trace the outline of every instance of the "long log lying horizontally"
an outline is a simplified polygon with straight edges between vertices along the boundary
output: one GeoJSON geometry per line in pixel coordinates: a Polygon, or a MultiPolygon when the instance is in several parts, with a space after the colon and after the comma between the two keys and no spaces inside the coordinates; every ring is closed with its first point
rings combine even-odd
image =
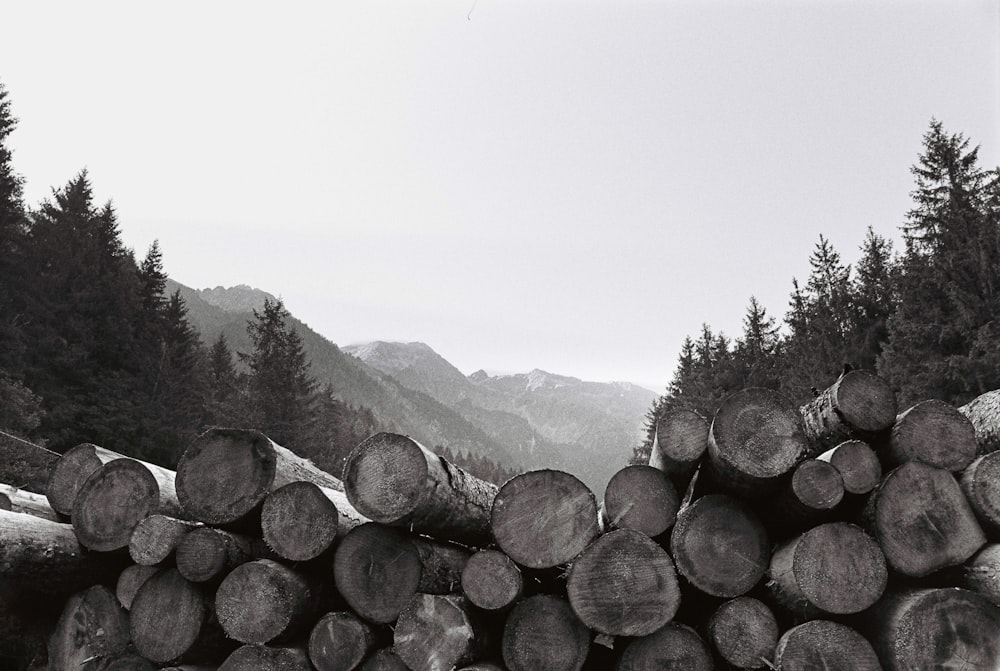
{"type": "Polygon", "coordinates": [[[547,669],[553,671],[579,671],[585,663],[591,643],[589,630],[579,619],[565,600],[552,595],[536,595],[520,601],[511,612],[506,621],[502,639],[502,656],[508,671],[532,671],[538,669],[547,669]]]}
{"type": "Polygon", "coordinates": [[[178,570],[187,579],[193,582],[209,582],[222,578],[239,565],[259,558],[268,558],[262,541],[246,536],[211,527],[203,527],[190,531],[180,542],[175,553],[175,559],[178,570]]]}
{"type": "Polygon", "coordinates": [[[351,506],[343,492],[327,488],[305,481],[296,481],[280,487],[267,496],[263,503],[261,515],[261,528],[264,541],[279,556],[290,561],[306,561],[314,559],[331,549],[336,539],[367,520],[351,506]]]}
{"type": "Polygon", "coordinates": [[[167,560],[172,554],[188,533],[204,526],[199,522],[179,519],[161,514],[153,514],[140,521],[133,530],[129,538],[129,553],[133,561],[137,564],[151,566],[159,564],[167,560]]]}
{"type": "Polygon", "coordinates": [[[657,537],[667,532],[675,522],[680,500],[676,489],[663,471],[646,465],[631,465],[617,471],[608,482],[600,509],[602,519],[606,529],[632,529],[651,537],[657,537]]]}
{"type": "Polygon", "coordinates": [[[858,440],[847,440],[816,457],[820,460],[828,462],[837,469],[842,478],[845,494],[850,495],[861,495],[868,494],[878,485],[882,478],[882,468],[875,451],[865,442],[858,440]]]}
{"type": "Polygon", "coordinates": [[[456,595],[416,594],[403,610],[394,629],[393,646],[396,653],[412,671],[449,671],[482,658],[489,651],[490,634],[481,616],[464,597],[456,595]]]}
{"type": "Polygon", "coordinates": [[[939,400],[932,399],[920,402],[900,413],[892,427],[889,442],[882,456],[888,465],[898,465],[911,460],[917,460],[952,472],[964,470],[975,457],[977,452],[975,430],[970,420],[951,405],[939,400]]]}
{"type": "Polygon", "coordinates": [[[66,517],[61,515],[52,509],[45,495],[29,491],[22,488],[0,482],[0,494],[10,503],[9,507],[3,505],[3,509],[13,512],[25,513],[57,522],[66,521],[66,517]]]}
{"type": "Polygon", "coordinates": [[[215,594],[215,608],[218,620],[229,637],[243,643],[264,644],[280,637],[287,637],[309,626],[317,608],[319,593],[307,578],[288,567],[272,560],[261,559],[242,564],[234,569],[224,578],[215,594]]]}
{"type": "Polygon", "coordinates": [[[897,414],[896,399],[889,384],[873,372],[865,370],[851,370],[841,375],[837,381],[800,409],[806,436],[815,447],[811,448],[809,456],[814,456],[844,441],[857,438],[870,440],[878,437],[892,426],[897,414]]]}
{"type": "Polygon", "coordinates": [[[709,423],[697,412],[687,409],[676,409],[663,413],[658,417],[648,465],[663,471],[670,479],[677,491],[684,491],[708,446],[709,423]]]}

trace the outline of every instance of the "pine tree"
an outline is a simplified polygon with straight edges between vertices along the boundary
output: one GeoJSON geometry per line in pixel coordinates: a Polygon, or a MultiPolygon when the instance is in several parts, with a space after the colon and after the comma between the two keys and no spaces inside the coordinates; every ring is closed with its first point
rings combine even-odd
{"type": "Polygon", "coordinates": [[[227,427],[241,426],[249,423],[244,419],[245,397],[244,388],[236,371],[234,363],[234,356],[223,333],[221,332],[208,353],[208,382],[209,390],[206,402],[206,424],[227,427]]]}
{"type": "Polygon", "coordinates": [[[781,342],[775,319],[766,313],[766,309],[757,301],[756,297],[752,296],[743,320],[744,328],[742,336],[737,342],[734,356],[742,377],[741,387],[765,387],[775,389],[779,386],[779,372],[777,359],[781,342]]]}
{"type": "Polygon", "coordinates": [[[887,323],[895,308],[895,295],[898,273],[891,240],[876,234],[870,226],[861,248],[861,256],[855,267],[855,275],[851,284],[851,299],[855,323],[852,329],[855,339],[853,348],[856,366],[863,369],[874,370],[884,342],[888,339],[887,323]]]}

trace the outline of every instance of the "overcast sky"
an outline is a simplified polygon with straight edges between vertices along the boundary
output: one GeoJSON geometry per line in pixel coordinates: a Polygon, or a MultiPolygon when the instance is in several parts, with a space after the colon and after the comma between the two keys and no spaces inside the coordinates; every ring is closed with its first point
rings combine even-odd
{"type": "Polygon", "coordinates": [[[86,167],[98,198],[116,205],[124,241],[140,256],[158,238],[169,276],[194,288],[248,284],[281,296],[290,311],[339,345],[376,339],[426,342],[462,370],[522,372],[537,368],[593,380],[630,380],[661,392],[673,373],[682,340],[706,323],[736,338],[751,294],[780,320],[787,308],[792,279],[808,277],[808,256],[823,233],[848,263],[856,259],[867,228],[894,238],[910,204],[911,167],[932,116],[981,145],[981,165],[997,167],[999,146],[1000,3],[995,0],[919,2],[806,1],[578,2],[521,1],[248,3],[244,2],[35,2],[4,6],[0,74],[21,123],[9,142],[31,206],[86,167]]]}

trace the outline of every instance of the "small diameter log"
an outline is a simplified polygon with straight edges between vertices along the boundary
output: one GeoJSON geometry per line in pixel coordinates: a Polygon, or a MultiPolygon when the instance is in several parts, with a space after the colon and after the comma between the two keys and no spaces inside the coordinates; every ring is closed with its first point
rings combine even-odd
{"type": "Polygon", "coordinates": [[[255,524],[261,505],[269,493],[286,484],[301,480],[308,481],[323,487],[342,490],[343,486],[339,479],[320,470],[309,461],[278,445],[258,431],[237,429],[213,428],[198,436],[185,452],[178,465],[177,488],[180,501],[192,517],[211,525],[226,525],[243,526],[255,524]]]}
{"type": "Polygon", "coordinates": [[[960,580],[960,586],[983,595],[996,605],[1000,606],[1000,543],[992,543],[985,546],[978,552],[963,566],[960,580]]]}
{"type": "Polygon", "coordinates": [[[726,663],[738,669],[759,669],[769,666],[773,660],[779,634],[779,630],[774,614],[768,606],[757,599],[745,596],[726,601],[714,612],[707,623],[707,638],[710,645],[726,663]]]}
{"type": "Polygon", "coordinates": [[[808,455],[809,447],[802,429],[801,418],[786,397],[775,391],[762,388],[749,388],[733,394],[723,401],[713,420],[709,434],[708,450],[709,482],[720,491],[747,497],[760,497],[774,490],[783,476],[791,472],[795,465],[808,455]]]}
{"type": "Polygon", "coordinates": [[[993,541],[1000,541],[1000,452],[992,452],[976,458],[963,472],[960,478],[960,484],[964,494],[987,536],[993,541]]]}
{"type": "Polygon", "coordinates": [[[451,671],[457,667],[476,661],[487,655],[491,640],[481,617],[465,597],[454,595],[416,594],[403,610],[394,628],[393,639],[393,650],[411,671],[451,671]]]}
{"type": "Polygon", "coordinates": [[[588,629],[579,619],[565,600],[551,595],[536,595],[520,601],[509,614],[505,624],[502,640],[502,656],[508,671],[535,671],[542,669],[549,671],[580,671],[589,653],[591,635],[588,629]]]}
{"type": "Polygon", "coordinates": [[[219,622],[230,637],[243,643],[262,644],[293,633],[306,625],[316,605],[317,592],[304,577],[287,567],[271,560],[261,559],[240,565],[231,571],[221,583],[215,595],[215,607],[219,622]]]}
{"type": "Polygon", "coordinates": [[[67,519],[51,508],[46,496],[25,490],[11,485],[0,483],[0,493],[11,505],[3,508],[10,511],[29,514],[56,522],[63,522],[67,519]]]}
{"type": "Polygon", "coordinates": [[[102,659],[117,657],[125,651],[129,643],[129,617],[112,592],[104,586],[96,585],[69,597],[48,643],[49,670],[54,671],[98,671],[102,659]]]}
{"type": "Polygon", "coordinates": [[[498,492],[493,503],[491,518],[492,533],[499,548],[520,565],[535,569],[550,568],[568,563],[582,551],[600,532],[598,509],[595,497],[589,488],[573,475],[557,470],[543,469],[523,473],[508,480],[498,492]]]}
{"type": "Polygon", "coordinates": [[[89,443],[82,443],[66,451],[54,465],[46,490],[46,497],[52,509],[61,514],[69,516],[72,512],[76,497],[80,489],[93,472],[109,461],[124,458],[126,456],[89,443]]]}
{"type": "Polygon", "coordinates": [[[607,484],[601,509],[603,523],[607,529],[632,529],[651,537],[657,537],[668,531],[674,524],[679,506],[680,498],[675,488],[663,471],[644,465],[630,465],[620,470],[613,475],[607,484]]]}
{"type": "Polygon", "coordinates": [[[393,622],[416,593],[446,594],[458,591],[461,584],[461,575],[470,554],[468,550],[408,534],[402,530],[373,523],[365,523],[347,533],[337,546],[334,557],[334,578],[337,589],[351,608],[361,617],[371,622],[386,624],[393,622]]]}
{"type": "Polygon", "coordinates": [[[973,460],[978,452],[974,427],[968,418],[951,405],[939,400],[927,400],[916,404],[899,415],[892,428],[888,444],[882,455],[886,464],[893,466],[914,460],[953,472],[964,470],[973,460]]]}
{"type": "Polygon", "coordinates": [[[834,511],[843,499],[845,492],[842,476],[834,466],[827,462],[816,459],[806,459],[796,466],[789,481],[783,485],[775,497],[769,500],[766,513],[763,507],[759,509],[773,538],[787,537],[831,518],[834,511]]]}
{"type": "Polygon", "coordinates": [[[957,409],[970,420],[974,428],[977,444],[977,454],[981,455],[1000,450],[1000,389],[984,393],[965,405],[957,409]]]}
{"type": "MultiPolygon", "coordinates": [[[[775,668],[781,671],[814,671],[820,669],[843,671],[882,671],[879,661],[869,641],[855,630],[845,625],[826,620],[812,620],[788,630],[778,641],[775,656],[775,668]]],[[[920,666],[912,669],[926,669],[935,668],[920,666]]]]}
{"type": "Polygon", "coordinates": [[[521,571],[514,561],[498,550],[485,549],[477,552],[470,556],[461,573],[461,590],[474,605],[488,611],[501,611],[510,607],[523,596],[524,588],[524,581],[521,571]]]}
{"type": "Polygon", "coordinates": [[[274,647],[262,645],[243,645],[232,652],[218,668],[218,671],[313,671],[306,648],[300,647],[274,647]]]}
{"type": "Polygon", "coordinates": [[[687,409],[677,409],[665,412],[658,418],[648,465],[663,471],[670,479],[678,491],[682,491],[687,485],[707,448],[708,442],[709,423],[697,412],[687,409]]]}
{"type": "Polygon", "coordinates": [[[393,650],[389,648],[385,648],[376,651],[366,659],[364,663],[359,667],[359,671],[409,671],[408,667],[404,663],[393,650]]]}
{"type": "Polygon", "coordinates": [[[868,494],[878,485],[882,478],[882,468],[875,451],[866,443],[859,440],[848,440],[821,454],[815,458],[829,463],[836,468],[842,478],[845,494],[859,495],[868,494]]]}
{"type": "Polygon", "coordinates": [[[818,526],[776,548],[771,558],[768,587],[778,604],[800,619],[857,613],[873,605],[882,595],[886,588],[888,573],[884,556],[877,543],[860,528],[852,524],[835,522],[818,526]]]}
{"type": "Polygon", "coordinates": [[[574,562],[570,570],[567,583],[567,592],[571,608],[588,628],[607,635],[636,637],[651,634],[673,618],[680,604],[680,592],[673,563],[666,551],[642,533],[627,528],[602,535],[583,551],[574,562]]]}
{"type": "Polygon", "coordinates": [[[813,456],[840,443],[854,438],[867,439],[875,438],[892,427],[897,415],[896,399],[890,385],[882,378],[869,370],[851,370],[841,375],[835,383],[820,393],[811,401],[800,408],[805,434],[812,445],[809,456],[813,456]]]}
{"type": "Polygon", "coordinates": [[[290,561],[306,561],[314,559],[331,549],[338,535],[344,535],[352,528],[368,521],[350,505],[344,493],[305,481],[297,481],[283,486],[273,491],[264,501],[261,514],[261,525],[264,542],[279,556],[290,561]]]}
{"type": "Polygon", "coordinates": [[[139,589],[147,580],[160,571],[163,567],[132,564],[120,572],[116,585],[115,594],[123,608],[129,611],[134,598],[139,589]]]}
{"type": "Polygon", "coordinates": [[[313,627],[309,636],[308,649],[309,658],[318,671],[350,671],[360,665],[363,659],[375,648],[377,641],[376,633],[370,625],[361,621],[351,613],[343,611],[328,612],[321,617],[313,627]]]}
{"type": "Polygon", "coordinates": [[[210,527],[201,527],[190,532],[180,541],[175,553],[175,561],[178,569],[185,578],[193,582],[206,582],[223,577],[236,567],[252,560],[262,558],[262,542],[243,535],[210,527]]]}
{"type": "Polygon", "coordinates": [[[715,494],[702,497],[680,511],[671,536],[670,547],[679,573],[695,587],[706,594],[718,597],[731,598],[744,594],[756,585],[764,575],[769,564],[770,547],[767,533],[759,518],[738,500],[724,495],[715,494]]]}
{"type": "Polygon", "coordinates": [[[379,433],[361,442],[347,459],[344,470],[345,490],[349,501],[360,514],[376,522],[408,528],[413,532],[479,547],[490,543],[490,509],[497,492],[497,486],[477,478],[440,457],[407,436],[390,433],[379,433]]]}
{"type": "Polygon", "coordinates": [[[711,654],[705,643],[694,629],[686,625],[674,622],[670,622],[654,633],[634,640],[628,643],[616,667],[616,671],[709,671],[714,668],[711,654]]]}
{"type": "Polygon", "coordinates": [[[958,483],[949,471],[913,461],[896,468],[887,475],[881,484],[869,497],[863,513],[864,524],[880,545],[890,568],[906,576],[923,577],[940,569],[961,564],[985,544],[986,538],[958,483]]]}
{"type": "Polygon", "coordinates": [[[159,514],[153,514],[140,521],[133,530],[129,540],[129,553],[133,561],[137,564],[152,566],[167,560],[188,533],[203,526],[200,522],[179,519],[159,514]]]}

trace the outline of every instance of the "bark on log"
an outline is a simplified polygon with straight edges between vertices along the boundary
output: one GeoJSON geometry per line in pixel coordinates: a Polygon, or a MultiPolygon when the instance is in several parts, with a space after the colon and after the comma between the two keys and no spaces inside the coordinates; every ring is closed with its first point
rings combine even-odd
{"type": "Polygon", "coordinates": [[[658,671],[710,671],[714,668],[711,654],[705,643],[695,630],[686,625],[674,622],[670,622],[654,633],[627,643],[615,671],[649,671],[654,669],[658,671]]]}
{"type": "Polygon", "coordinates": [[[306,649],[300,646],[290,647],[274,647],[262,645],[243,645],[232,652],[218,669],[218,671],[313,671],[306,649]]]}
{"type": "Polygon", "coordinates": [[[139,589],[147,580],[160,571],[163,567],[134,564],[122,570],[116,583],[115,593],[119,602],[125,610],[130,610],[135,596],[139,589]]]}
{"type": "Polygon", "coordinates": [[[864,524],[880,545],[890,568],[906,576],[921,577],[943,568],[962,564],[986,542],[985,536],[958,483],[950,472],[913,460],[891,471],[869,498],[863,513],[864,524]]]}
{"type": "Polygon", "coordinates": [[[960,478],[960,485],[965,496],[988,538],[994,541],[1000,541],[1000,452],[992,452],[976,458],[963,472],[960,478]]]}
{"type": "Polygon", "coordinates": [[[981,594],[1000,607],[1000,543],[992,543],[985,546],[971,558],[963,567],[959,586],[981,594]]]}
{"type": "Polygon", "coordinates": [[[848,440],[819,455],[817,459],[828,462],[836,468],[841,475],[846,494],[861,495],[869,493],[878,485],[882,478],[882,468],[875,451],[866,443],[859,440],[848,440]]]}
{"type": "Polygon", "coordinates": [[[545,469],[523,473],[508,480],[498,492],[493,503],[491,518],[492,533],[499,548],[520,565],[535,569],[550,568],[568,563],[581,552],[600,532],[598,509],[595,497],[589,488],[576,477],[561,471],[545,469]]]}
{"type": "Polygon", "coordinates": [[[210,527],[204,527],[190,531],[182,540],[175,551],[175,561],[178,569],[185,578],[193,582],[207,582],[223,577],[238,566],[252,560],[270,557],[265,555],[262,541],[238,534],[210,527]]]}
{"type": "Polygon", "coordinates": [[[590,646],[590,633],[565,600],[551,595],[536,595],[523,600],[516,605],[507,618],[502,638],[502,656],[508,671],[535,671],[542,669],[549,671],[579,671],[586,660],[590,646]]]}
{"type": "Polygon", "coordinates": [[[267,496],[263,503],[261,515],[261,525],[264,542],[279,556],[290,561],[306,561],[314,559],[331,550],[336,539],[367,520],[351,506],[344,493],[305,481],[297,481],[280,487],[267,496]]]}
{"type": "Polygon", "coordinates": [[[324,614],[312,628],[308,643],[309,659],[318,671],[353,671],[376,646],[378,639],[375,631],[370,625],[359,620],[354,614],[344,611],[335,611],[324,614]]]}
{"type": "Polygon", "coordinates": [[[458,595],[444,595],[416,594],[403,610],[394,628],[393,650],[411,671],[453,671],[456,667],[479,660],[487,654],[491,640],[485,624],[468,600],[458,595]]]}
{"type": "Polygon", "coordinates": [[[714,418],[710,429],[708,447],[708,483],[720,491],[750,498],[762,496],[774,490],[783,476],[791,472],[795,465],[808,455],[809,447],[802,429],[802,422],[798,413],[784,396],[772,390],[760,388],[750,388],[730,395],[721,405],[714,418]]]}
{"type": "Polygon", "coordinates": [[[347,459],[344,470],[345,490],[349,501],[360,514],[376,522],[409,528],[413,532],[480,547],[490,543],[490,509],[497,492],[496,485],[479,479],[438,456],[409,437],[391,433],[378,433],[362,442],[347,459]]]}
{"type": "Polygon", "coordinates": [[[96,585],[69,597],[57,624],[49,640],[48,648],[49,666],[50,671],[98,671],[104,659],[113,659],[125,651],[129,643],[129,617],[109,588],[100,585],[96,585]]]}
{"type": "Polygon", "coordinates": [[[631,465],[617,471],[607,483],[600,511],[606,529],[632,529],[651,537],[657,537],[667,532],[674,524],[679,506],[680,498],[674,486],[662,470],[643,465],[631,465]]]}
{"type": "Polygon", "coordinates": [[[995,451],[1000,450],[1000,389],[984,393],[965,405],[958,408],[961,413],[969,419],[974,428],[977,444],[977,454],[980,455],[995,451]]]}
{"type": "Polygon", "coordinates": [[[951,405],[934,399],[920,402],[901,413],[892,428],[887,448],[881,456],[888,465],[893,466],[914,460],[953,472],[960,471],[969,465],[976,456],[977,446],[974,428],[970,420],[951,405]]]}
{"type": "Polygon", "coordinates": [[[56,522],[64,522],[68,519],[52,509],[45,495],[33,492],[11,485],[0,483],[0,494],[6,498],[11,506],[3,508],[10,511],[29,514],[56,522]]]}
{"type": "Polygon", "coordinates": [[[770,608],[758,599],[745,596],[726,601],[714,612],[707,623],[707,638],[710,645],[726,663],[738,669],[759,669],[770,665],[774,659],[774,654],[779,634],[779,629],[774,615],[770,608]]]}
{"type": "Polygon", "coordinates": [[[774,498],[767,501],[765,505],[757,508],[773,539],[786,538],[832,518],[835,510],[843,500],[845,492],[843,480],[838,470],[828,462],[815,459],[806,459],[796,466],[789,481],[783,485],[774,498]]]}
{"type": "Polygon", "coordinates": [[[876,541],[855,525],[841,522],[834,522],[818,526],[776,548],[771,558],[768,587],[778,604],[801,620],[832,615],[843,615],[857,613],[873,605],[882,595],[886,588],[888,573],[884,556],[876,541]]]}
{"type": "Polygon", "coordinates": [[[658,418],[648,465],[663,471],[671,481],[677,491],[681,492],[685,489],[708,446],[709,423],[697,412],[687,409],[678,409],[665,412],[658,418]]]}
{"type": "Polygon", "coordinates": [[[885,380],[868,370],[851,370],[841,375],[836,382],[800,408],[805,434],[812,445],[809,456],[814,456],[842,442],[852,439],[870,440],[882,434],[892,427],[897,415],[896,399],[890,386],[885,380]]]}
{"type": "Polygon", "coordinates": [[[360,666],[359,671],[409,671],[408,667],[404,663],[393,650],[389,648],[385,648],[375,652],[360,666]]]}
{"type": "Polygon", "coordinates": [[[151,566],[164,562],[172,555],[177,547],[188,533],[203,526],[200,522],[179,519],[161,514],[153,514],[140,521],[133,530],[128,543],[130,556],[136,564],[151,566]]]}
{"type": "Polygon", "coordinates": [[[35,493],[44,493],[56,464],[61,456],[57,453],[0,430],[0,481],[15,484],[35,493]]]}
{"type": "Polygon", "coordinates": [[[317,606],[318,591],[302,575],[283,565],[271,560],[262,559],[243,564],[232,570],[221,583],[216,593],[215,606],[218,619],[226,633],[232,638],[243,643],[254,644],[264,644],[281,637],[288,637],[307,625],[317,606]]]}
{"type": "Polygon", "coordinates": [[[71,515],[76,497],[80,489],[93,472],[111,460],[127,458],[122,454],[88,443],[82,443],[66,451],[55,463],[45,492],[48,500],[54,511],[67,516],[71,515]]]}
{"type": "Polygon", "coordinates": [[[524,581],[521,571],[513,560],[500,551],[487,549],[479,551],[470,556],[461,573],[461,583],[462,591],[476,607],[489,611],[503,611],[511,606],[522,597],[524,590],[524,581]]]}
{"type": "Polygon", "coordinates": [[[680,593],[674,566],[668,554],[647,536],[634,530],[622,529],[602,535],[583,551],[573,563],[567,580],[567,593],[572,609],[584,624],[591,629],[607,635],[636,637],[651,634],[673,618],[680,604],[680,593]]]}
{"type": "Polygon", "coordinates": [[[308,481],[326,488],[342,490],[343,486],[339,479],[320,470],[309,461],[278,445],[258,431],[237,429],[213,428],[200,435],[185,452],[178,465],[177,480],[178,495],[185,509],[195,518],[208,524],[218,526],[229,525],[246,528],[255,526],[258,519],[261,505],[269,493],[284,485],[301,480],[308,481]]]}
{"type": "MultiPolygon", "coordinates": [[[[855,630],[845,625],[826,620],[812,620],[788,630],[778,641],[775,658],[776,668],[780,671],[814,671],[818,669],[835,669],[839,671],[882,671],[879,661],[869,641],[855,630]]],[[[926,670],[933,667],[919,667],[926,670]]]]}
{"type": "Polygon", "coordinates": [[[767,533],[759,518],[741,502],[729,496],[712,494],[696,500],[680,512],[671,535],[670,547],[678,572],[695,587],[706,594],[718,597],[731,598],[744,594],[757,584],[764,575],[769,563],[770,547],[767,533]]]}
{"type": "Polygon", "coordinates": [[[386,624],[394,621],[416,593],[445,594],[457,591],[461,584],[461,575],[470,554],[468,550],[408,534],[402,530],[373,523],[365,523],[348,532],[337,546],[334,557],[334,578],[338,591],[357,614],[370,622],[386,624]]]}

